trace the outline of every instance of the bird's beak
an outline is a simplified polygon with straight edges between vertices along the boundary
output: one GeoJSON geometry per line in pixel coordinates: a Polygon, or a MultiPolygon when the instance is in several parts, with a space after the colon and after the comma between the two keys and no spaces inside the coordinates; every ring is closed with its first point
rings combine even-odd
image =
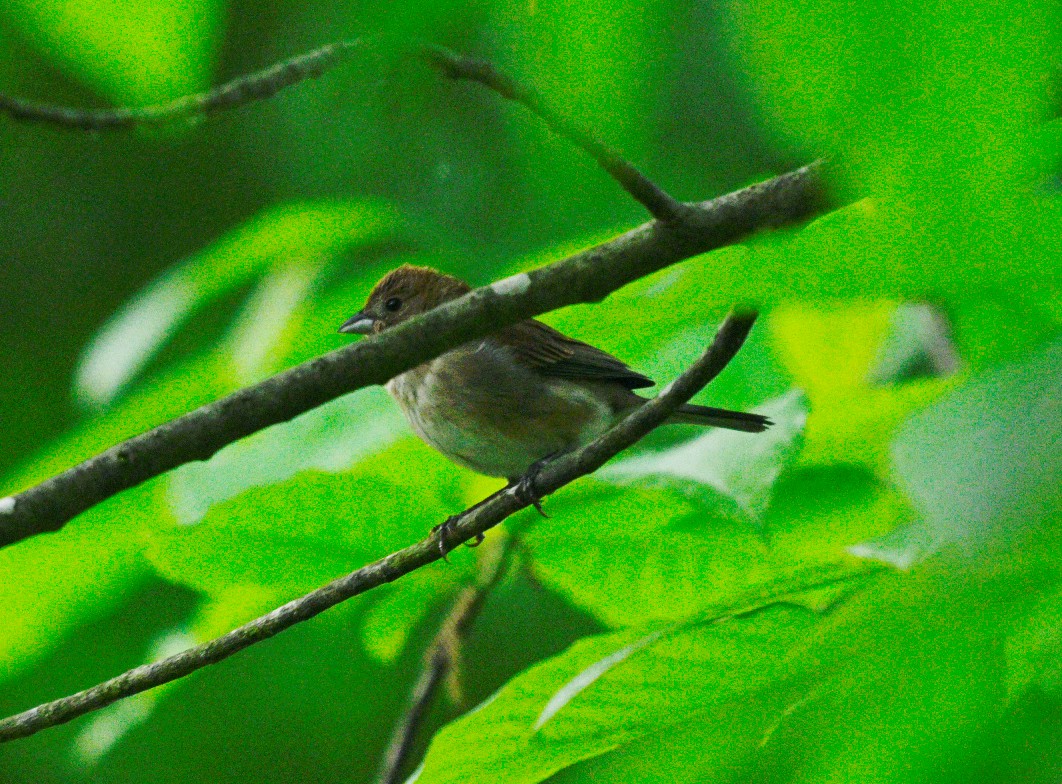
{"type": "Polygon", "coordinates": [[[375,319],[363,311],[354,315],[342,324],[338,331],[344,334],[373,334],[375,319]]]}

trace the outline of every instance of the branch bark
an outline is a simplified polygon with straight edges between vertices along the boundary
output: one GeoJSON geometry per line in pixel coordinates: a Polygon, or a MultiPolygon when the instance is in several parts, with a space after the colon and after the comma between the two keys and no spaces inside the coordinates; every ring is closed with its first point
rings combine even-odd
{"type": "MultiPolygon", "coordinates": [[[[186,676],[199,669],[218,662],[353,597],[398,578],[442,558],[434,536],[430,537],[359,569],[230,632],[210,642],[186,650],[158,662],[141,666],[83,691],[42,705],[0,721],[0,742],[14,740],[63,723],[127,697],[186,676]]],[[[756,319],[754,312],[728,316],[705,353],[686,371],[656,397],[594,441],[580,449],[551,461],[534,477],[532,493],[540,498],[591,472],[662,424],[673,412],[717,376],[739,350],[756,319]]],[[[464,542],[483,533],[530,504],[530,499],[516,488],[506,487],[455,518],[448,535],[453,542],[464,542]]]]}
{"type": "Polygon", "coordinates": [[[685,259],[733,243],[761,229],[795,223],[823,211],[826,201],[820,163],[816,163],[710,201],[686,204],[681,221],[650,221],[609,241],[542,268],[488,285],[373,337],[315,359],[200,408],[124,442],[21,493],[0,500],[0,548],[37,534],[59,530],[73,517],[119,493],[188,462],[207,459],[228,444],[366,386],[377,385],[456,346],[487,335],[503,327],[571,304],[597,302],[626,284],[685,259]]]}
{"type": "Polygon", "coordinates": [[[451,79],[477,82],[507,99],[522,105],[545,122],[552,131],[589,154],[637,201],[647,208],[652,216],[662,221],[673,221],[682,219],[685,206],[643,174],[614,150],[547,106],[536,91],[501,72],[488,60],[466,57],[439,46],[427,46],[424,50],[428,61],[451,79]]]}
{"type": "Polygon", "coordinates": [[[38,103],[0,93],[0,111],[18,121],[44,123],[72,129],[91,131],[125,130],[137,126],[160,125],[184,118],[199,117],[269,98],[285,88],[318,76],[346,61],[354,50],[361,46],[360,40],[353,39],[329,44],[288,59],[260,71],[237,78],[205,93],[181,97],[174,100],[149,106],[94,110],[38,103]]]}
{"type": "MultiPolygon", "coordinates": [[[[347,61],[353,51],[365,47],[363,39],[350,39],[325,45],[263,69],[232,80],[209,91],[150,106],[91,110],[35,102],[0,93],[0,111],[18,121],[46,123],[62,127],[90,131],[124,130],[137,126],[159,125],[185,118],[204,116],[268,98],[285,88],[318,76],[347,61]]],[[[681,219],[685,206],[644,175],[614,150],[547,106],[536,91],[501,72],[488,60],[462,56],[443,47],[425,45],[418,49],[432,65],[452,79],[477,82],[507,99],[521,104],[544,121],[551,130],[589,154],[634,198],[659,220],[666,221],[681,219]]]]}

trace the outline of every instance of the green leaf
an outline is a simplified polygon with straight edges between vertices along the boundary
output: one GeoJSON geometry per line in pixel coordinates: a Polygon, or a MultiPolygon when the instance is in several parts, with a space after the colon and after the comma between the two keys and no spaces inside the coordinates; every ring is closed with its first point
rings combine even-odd
{"type": "MultiPolygon", "coordinates": [[[[511,1],[490,5],[492,27],[500,34],[495,56],[500,66],[545,95],[545,103],[582,128],[587,128],[632,159],[641,159],[649,148],[651,127],[646,106],[653,104],[655,83],[644,75],[660,62],[668,5],[658,3],[620,4],[599,0],[570,0],[560,3],[549,0],[532,4],[511,1]]],[[[596,214],[613,221],[617,208],[634,211],[616,184],[597,169],[591,158],[560,139],[536,119],[519,110],[507,110],[509,130],[521,155],[517,158],[524,187],[535,200],[548,199],[552,206],[543,219],[560,232],[569,224],[568,215],[576,216],[583,225],[596,214]]]]}
{"type": "Polygon", "coordinates": [[[766,585],[798,587],[803,569],[838,568],[860,571],[860,565],[845,550],[871,536],[880,536],[911,517],[903,499],[885,484],[858,470],[804,469],[782,476],[763,524],[769,539],[745,522],[734,521],[727,507],[708,506],[679,490],[634,486],[618,488],[586,480],[549,500],[548,509],[556,520],[539,523],[527,533],[537,578],[610,626],[640,625],[652,620],[683,620],[738,593],[766,585]]]}
{"type": "MultiPolygon", "coordinates": [[[[132,731],[150,719],[161,699],[186,681],[180,679],[128,697],[93,713],[74,739],[73,757],[84,765],[95,765],[118,743],[132,731]]],[[[184,628],[171,628],[156,636],[143,662],[147,665],[180,653],[197,642],[184,628]]]]}
{"type": "Polygon", "coordinates": [[[1062,647],[1062,589],[1056,584],[1051,591],[1035,597],[1027,616],[1006,637],[1008,696],[1013,701],[1024,695],[1033,683],[1055,698],[1062,698],[1062,664],[1059,660],[1058,652],[1062,647]]]}
{"type": "Polygon", "coordinates": [[[519,675],[478,708],[442,730],[431,744],[418,784],[452,781],[539,782],[568,767],[560,782],[631,781],[897,782],[932,779],[941,770],[969,771],[984,751],[970,742],[982,732],[989,738],[1003,715],[1003,650],[994,626],[968,622],[976,616],[1004,623],[1010,610],[997,604],[988,611],[972,602],[985,591],[981,581],[929,573],[914,577],[878,576],[821,616],[786,605],[763,604],[769,591],[749,605],[731,596],[732,614],[724,619],[665,628],[633,628],[608,636],[584,639],[566,652],[519,675]]]}
{"type": "Polygon", "coordinates": [[[647,734],[644,738],[624,744],[613,750],[562,770],[548,780],[553,784],[578,784],[600,782],[642,784],[707,784],[742,781],[760,746],[770,734],[780,715],[802,699],[798,694],[762,692],[752,695],[742,706],[723,710],[724,721],[703,720],[691,722],[688,726],[667,725],[658,733],[647,734]]]}
{"type": "Polygon", "coordinates": [[[324,201],[284,204],[264,212],[200,252],[172,268],[118,311],[86,348],[77,371],[75,391],[86,403],[106,405],[119,396],[145,365],[196,311],[251,282],[262,281],[236,324],[228,346],[240,380],[246,384],[262,375],[259,369],[275,343],[284,333],[292,310],[313,292],[318,276],[330,269],[343,251],[375,243],[393,232],[397,221],[392,210],[378,203],[361,201],[324,201]]]}
{"type": "Polygon", "coordinates": [[[367,389],[345,396],[306,413],[289,422],[277,425],[228,446],[207,461],[187,464],[169,473],[169,494],[177,520],[186,525],[198,522],[215,505],[229,500],[252,488],[266,486],[287,480],[303,471],[316,470],[336,473],[350,468],[358,462],[385,448],[405,434],[405,424],[398,409],[381,389],[367,389]]]}
{"type": "Polygon", "coordinates": [[[912,413],[927,405],[955,383],[954,379],[924,378],[886,387],[873,383],[873,375],[897,306],[886,302],[862,303],[856,302],[831,307],[791,306],[774,311],[769,322],[774,345],[781,361],[792,375],[795,384],[807,394],[811,411],[807,424],[806,443],[800,459],[806,465],[846,463],[862,465],[884,476],[888,476],[891,442],[897,430],[912,413]]]}
{"type": "Polygon", "coordinates": [[[979,366],[999,342],[1029,345],[1025,333],[1041,337],[1060,324],[1056,303],[1062,269],[1056,262],[1060,200],[1044,198],[1042,187],[1050,171],[1035,118],[1047,115],[1047,92],[1041,86],[1051,81],[1056,9],[1047,3],[996,2],[990,9],[943,2],[914,5],[886,1],[863,3],[855,10],[841,3],[808,4],[770,0],[733,17],[741,56],[756,83],[766,116],[799,144],[821,152],[837,164],[852,194],[871,197],[817,220],[790,240],[775,237],[756,246],[751,264],[717,281],[723,290],[769,302],[869,297],[944,302],[977,319],[986,302],[1004,302],[1015,315],[1012,329],[1000,330],[991,315],[991,329],[957,331],[963,357],[979,366]]]}
{"type": "Polygon", "coordinates": [[[877,784],[940,780],[942,770],[955,780],[979,780],[975,767],[997,741],[1004,705],[1006,670],[1000,625],[1006,625],[1014,610],[978,576],[928,570],[912,576],[893,575],[875,581],[831,611],[800,649],[791,653],[790,666],[814,668],[823,683],[803,700],[793,703],[770,733],[745,779],[823,784],[859,781],[877,784]]]}
{"type": "Polygon", "coordinates": [[[1040,115],[1046,103],[1040,80],[1050,74],[1053,8],[1047,3],[998,2],[989,9],[936,1],[916,5],[880,0],[853,8],[842,3],[819,3],[812,7],[789,0],[770,0],[735,16],[740,55],[755,79],[769,118],[788,133],[838,152],[859,167],[860,180],[903,188],[929,184],[944,171],[966,169],[962,181],[947,189],[925,188],[925,196],[961,200],[984,193],[978,162],[999,182],[1011,180],[1025,163],[1018,152],[1029,131],[1028,117],[1040,115]]]}
{"type": "MultiPolygon", "coordinates": [[[[787,655],[802,638],[814,632],[816,617],[806,610],[776,606],[746,618],[730,618],[671,629],[635,629],[580,641],[567,651],[522,673],[479,707],[439,733],[432,742],[417,784],[493,782],[499,784],[540,782],[564,767],[640,742],[716,721],[746,701],[771,706],[764,713],[780,712],[799,692],[794,688],[803,674],[787,663],[787,655]],[[762,694],[771,684],[776,688],[773,695],[762,694]]],[[[769,718],[734,729],[743,733],[733,740],[735,752],[752,745],[769,728],[769,718]]]]}
{"type": "Polygon", "coordinates": [[[19,674],[56,649],[79,627],[107,614],[121,598],[136,592],[150,577],[151,571],[142,554],[146,531],[166,522],[160,482],[155,482],[130,491],[91,510],[66,527],[60,535],[40,536],[0,550],[0,682],[19,674]]]}
{"type": "Polygon", "coordinates": [[[785,466],[791,462],[800,448],[799,438],[807,416],[806,406],[801,394],[796,391],[757,408],[757,412],[769,416],[774,423],[764,434],[750,434],[712,428],[699,437],[665,451],[629,458],[612,464],[599,474],[600,478],[620,484],[638,484],[643,487],[670,486],[700,497],[708,504],[732,500],[737,517],[759,525],[769,505],[771,489],[785,466]]]}
{"type": "MultiPolygon", "coordinates": [[[[145,665],[165,659],[195,645],[211,641],[235,628],[276,608],[284,602],[283,590],[275,586],[233,585],[215,595],[205,597],[192,618],[186,623],[159,633],[141,663],[145,665]]],[[[114,749],[125,737],[152,718],[161,704],[175,693],[189,686],[194,680],[182,678],[131,696],[92,714],[73,742],[73,756],[83,764],[95,765],[114,749]]]]}
{"type": "Polygon", "coordinates": [[[1058,340],[1021,362],[1014,363],[966,384],[915,418],[902,431],[893,447],[897,476],[920,514],[920,520],[880,540],[857,548],[860,553],[906,566],[945,547],[979,555],[990,541],[1013,540],[1022,531],[1057,518],[1062,505],[1062,383],[1062,341],[1058,340]]]}
{"type": "Polygon", "coordinates": [[[135,391],[117,405],[77,428],[26,463],[3,482],[6,493],[13,493],[46,479],[121,442],[226,394],[234,388],[235,372],[228,358],[214,355],[194,357],[159,374],[153,383],[135,391]]]}
{"type": "Polygon", "coordinates": [[[206,89],[212,78],[215,56],[224,16],[224,4],[218,0],[138,0],[132,3],[113,0],[12,0],[0,9],[7,22],[16,28],[42,53],[89,86],[120,105],[153,103],[206,89]]]}
{"type": "Polygon", "coordinates": [[[373,603],[364,613],[361,637],[366,652],[375,659],[385,664],[393,664],[403,651],[415,626],[437,607],[442,599],[449,598],[445,587],[458,584],[440,580],[437,572],[430,570],[419,570],[408,575],[398,583],[382,586],[373,592],[373,603]]]}
{"type": "MultiPolygon", "coordinates": [[[[0,550],[0,596],[4,609],[0,613],[0,678],[18,672],[55,648],[81,625],[105,614],[124,598],[139,589],[153,572],[143,553],[151,531],[169,530],[175,521],[167,491],[169,477],[163,477],[117,495],[77,517],[60,532],[34,538],[0,550]]],[[[3,482],[5,495],[35,484],[131,436],[228,391],[226,378],[232,376],[226,363],[205,359],[179,365],[161,378],[159,384],[137,391],[105,414],[77,429],[3,482]]]]}
{"type": "MultiPolygon", "coordinates": [[[[733,301],[715,291],[715,281],[721,269],[739,269],[748,263],[749,251],[741,247],[732,247],[697,257],[633,283],[610,295],[604,304],[580,305],[545,315],[543,320],[567,333],[601,347],[663,384],[678,376],[704,351],[733,301]]],[[[732,408],[752,407],[788,391],[793,386],[791,376],[780,362],[771,341],[773,314],[765,315],[733,362],[697,399],[732,408]]],[[[514,272],[554,259],[553,254],[547,259],[537,258],[519,266],[514,272]]],[[[558,248],[557,257],[569,248],[558,248]]]]}
{"type": "MultiPolygon", "coordinates": [[[[337,472],[393,442],[401,431],[399,413],[376,389],[336,401],[225,449],[206,463],[191,463],[147,485],[125,492],[79,517],[58,535],[26,542],[0,552],[0,582],[12,594],[6,604],[12,613],[0,635],[0,671],[5,676],[20,670],[51,650],[80,625],[105,612],[152,574],[144,551],[148,540],[178,539],[187,529],[173,528],[175,521],[187,524],[199,520],[213,505],[236,497],[248,489],[290,479],[309,468],[337,472]],[[28,605],[24,585],[45,579],[49,586],[28,605]]],[[[389,211],[361,204],[323,203],[316,205],[296,205],[268,213],[209,252],[198,255],[162,280],[116,321],[122,327],[103,339],[96,361],[121,365],[132,356],[135,365],[147,359],[140,351],[160,335],[142,343],[121,338],[137,332],[176,283],[189,295],[182,307],[165,311],[162,320],[187,317],[192,310],[260,273],[270,286],[288,273],[318,266],[325,270],[343,248],[379,239],[392,223],[389,211]]],[[[231,348],[202,353],[164,367],[102,414],[89,421],[5,481],[6,492],[14,492],[65,469],[121,441],[238,388],[242,373],[239,361],[255,353],[238,326],[231,348]]],[[[203,556],[216,558],[212,566],[198,562],[205,572],[213,568],[218,593],[239,579],[239,568],[227,573],[222,566],[233,553],[237,564],[250,571],[248,560],[268,546],[267,524],[225,537],[218,530],[203,546],[203,556]]],[[[342,558],[344,551],[319,553],[310,539],[291,546],[305,560],[306,574],[280,581],[273,595],[316,587],[321,581],[359,566],[342,558]]],[[[262,297],[253,298],[247,313],[262,320],[265,334],[285,318],[262,297]]],[[[243,506],[247,518],[268,516],[270,507],[243,506]]],[[[328,478],[322,478],[316,507],[326,508],[328,478]]],[[[190,562],[187,579],[174,579],[203,589],[190,562]]],[[[352,509],[358,508],[357,496],[346,499],[352,509]]],[[[425,521],[424,531],[440,520],[425,521]]],[[[263,572],[259,584],[268,585],[263,572]]]]}
{"type": "MultiPolygon", "coordinates": [[[[427,535],[432,526],[464,507],[458,474],[420,443],[404,440],[380,452],[373,461],[363,461],[346,473],[333,474],[305,470],[285,481],[255,487],[211,508],[200,522],[155,534],[148,556],[163,577],[216,597],[238,586],[263,586],[286,598],[302,594],[427,535]],[[406,492],[412,478],[417,479],[417,494],[406,492]]],[[[431,569],[447,586],[465,574],[461,568],[431,569]]]]}

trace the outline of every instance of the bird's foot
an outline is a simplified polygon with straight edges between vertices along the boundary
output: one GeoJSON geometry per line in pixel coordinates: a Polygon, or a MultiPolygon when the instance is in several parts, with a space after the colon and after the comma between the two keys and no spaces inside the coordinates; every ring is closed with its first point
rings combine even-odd
{"type": "Polygon", "coordinates": [[[450,541],[453,537],[453,528],[457,519],[458,515],[451,515],[447,520],[431,529],[432,534],[436,537],[438,550],[443,560],[449,563],[447,555],[452,548],[450,541]]]}
{"type": "Polygon", "coordinates": [[[550,455],[531,464],[523,476],[514,480],[510,480],[510,484],[519,500],[534,507],[542,517],[548,518],[550,516],[545,513],[541,503],[542,498],[535,489],[535,483],[544,466],[555,456],[550,455]]]}
{"type": "MultiPolygon", "coordinates": [[[[438,550],[443,560],[449,564],[448,553],[461,542],[454,542],[454,527],[462,515],[452,515],[447,520],[431,529],[431,533],[436,536],[438,550]]],[[[483,533],[477,533],[474,538],[466,541],[465,545],[471,548],[479,546],[485,538],[483,533]]]]}

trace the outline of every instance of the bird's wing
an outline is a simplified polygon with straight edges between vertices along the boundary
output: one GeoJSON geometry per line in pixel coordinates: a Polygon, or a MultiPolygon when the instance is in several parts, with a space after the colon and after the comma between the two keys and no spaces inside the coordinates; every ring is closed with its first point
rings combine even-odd
{"type": "Polygon", "coordinates": [[[655,385],[651,379],[631,369],[617,358],[584,342],[571,338],[539,321],[529,320],[508,327],[493,335],[494,339],[511,351],[517,360],[545,376],[590,381],[609,381],[618,383],[631,390],[655,385]]]}

